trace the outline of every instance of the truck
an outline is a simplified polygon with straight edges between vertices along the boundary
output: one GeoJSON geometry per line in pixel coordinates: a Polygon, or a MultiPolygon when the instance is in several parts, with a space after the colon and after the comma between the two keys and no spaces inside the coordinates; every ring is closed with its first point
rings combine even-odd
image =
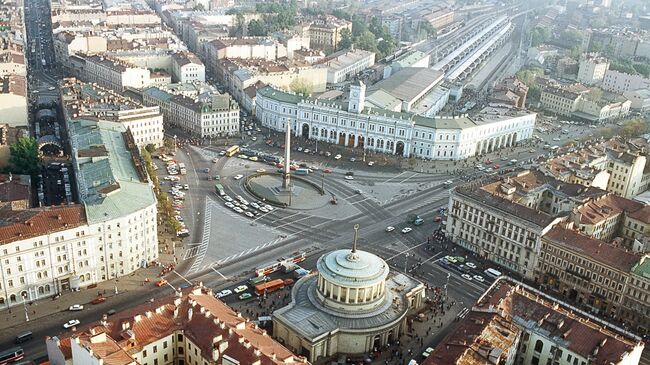
{"type": "Polygon", "coordinates": [[[413,224],[417,226],[421,225],[425,222],[424,221],[419,215],[413,214],[409,214],[407,217],[407,223],[409,223],[413,224]]]}
{"type": "Polygon", "coordinates": [[[178,163],[179,171],[181,175],[186,175],[187,173],[186,167],[184,163],[178,163]]]}

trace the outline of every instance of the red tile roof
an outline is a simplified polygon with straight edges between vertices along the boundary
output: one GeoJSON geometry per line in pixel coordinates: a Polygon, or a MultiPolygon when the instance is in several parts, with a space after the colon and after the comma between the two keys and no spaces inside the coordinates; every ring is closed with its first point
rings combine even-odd
{"type": "Polygon", "coordinates": [[[298,364],[309,364],[304,358],[296,356],[289,350],[271,338],[265,331],[217,299],[205,288],[198,287],[183,290],[181,297],[172,295],[155,300],[115,314],[102,324],[93,323],[82,329],[77,336],[86,337],[99,333],[105,333],[106,341],[83,343],[98,354],[102,351],[116,358],[110,365],[122,365],[128,363],[115,346],[128,350],[131,355],[142,350],[143,346],[176,333],[181,333],[201,349],[201,353],[211,362],[213,351],[217,351],[220,357],[226,355],[238,360],[242,364],[252,364],[259,361],[261,365],[298,364]]]}
{"type": "Polygon", "coordinates": [[[640,261],[641,257],[622,248],[611,245],[600,240],[583,235],[576,231],[570,230],[559,226],[555,226],[547,233],[543,237],[544,240],[550,241],[558,245],[564,246],[578,254],[582,254],[598,262],[628,272],[632,269],[633,266],[640,261]]]}
{"type": "Polygon", "coordinates": [[[86,224],[86,217],[83,205],[72,205],[72,206],[31,209],[25,210],[13,210],[7,209],[0,211],[0,244],[4,244],[18,240],[22,240],[47,234],[54,232],[66,230],[86,224]]]}
{"type": "MultiPolygon", "coordinates": [[[[501,363],[482,360],[474,355],[468,358],[468,350],[479,348],[484,342],[486,325],[479,322],[500,323],[499,333],[501,337],[514,330],[510,325],[514,325],[522,332],[534,332],[541,333],[546,337],[555,338],[570,351],[590,360],[590,364],[599,365],[618,363],[638,346],[644,346],[639,338],[623,332],[604,322],[572,308],[567,305],[509,278],[501,278],[495,282],[479,300],[459,326],[440,343],[422,365],[460,365],[501,363]]],[[[499,335],[491,335],[483,350],[496,355],[501,351],[509,351],[516,350],[509,341],[498,342],[499,335]]]]}

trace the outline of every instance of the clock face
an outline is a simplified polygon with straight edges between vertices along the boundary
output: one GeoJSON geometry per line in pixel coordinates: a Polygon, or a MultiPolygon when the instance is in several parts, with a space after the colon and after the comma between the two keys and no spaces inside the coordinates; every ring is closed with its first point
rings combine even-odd
{"type": "Polygon", "coordinates": [[[358,96],[358,92],[357,91],[353,91],[352,94],[353,97],[357,97],[358,96]]]}

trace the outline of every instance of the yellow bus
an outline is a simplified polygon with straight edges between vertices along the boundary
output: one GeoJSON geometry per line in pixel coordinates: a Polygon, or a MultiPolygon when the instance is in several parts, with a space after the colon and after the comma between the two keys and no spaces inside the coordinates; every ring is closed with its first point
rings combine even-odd
{"type": "Polygon", "coordinates": [[[240,152],[240,147],[237,145],[235,145],[230,147],[226,150],[226,155],[227,157],[231,157],[240,152]]]}

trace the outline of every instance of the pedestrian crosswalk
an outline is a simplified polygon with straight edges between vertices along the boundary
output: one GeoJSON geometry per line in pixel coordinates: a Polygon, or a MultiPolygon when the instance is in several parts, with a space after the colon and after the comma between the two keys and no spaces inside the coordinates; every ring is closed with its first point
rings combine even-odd
{"type": "Polygon", "coordinates": [[[286,236],[281,236],[275,239],[259,245],[242,251],[236,254],[234,254],[211,263],[207,263],[203,265],[200,271],[210,268],[216,268],[221,266],[225,264],[236,260],[261,250],[266,249],[279,243],[286,239],[286,236]]]}
{"type": "MultiPolygon", "coordinates": [[[[403,200],[408,198],[417,193],[423,190],[430,189],[440,184],[439,182],[431,182],[429,183],[422,184],[421,183],[422,187],[419,186],[418,189],[410,190],[406,192],[399,194],[395,195],[390,199],[384,201],[382,205],[390,204],[390,203],[403,200]]],[[[426,195],[426,200],[429,202],[438,200],[449,197],[449,189],[444,188],[432,194],[426,195]]]]}
{"type": "Polygon", "coordinates": [[[195,146],[190,146],[190,148],[200,155],[203,159],[207,161],[211,161],[216,158],[220,158],[218,152],[213,151],[202,148],[195,146]]]}
{"type": "Polygon", "coordinates": [[[190,273],[196,272],[201,265],[204,257],[207,251],[210,239],[210,231],[212,215],[212,211],[215,204],[213,200],[206,196],[205,200],[204,221],[202,239],[199,245],[191,248],[190,253],[194,259],[192,265],[188,271],[190,273]]]}

